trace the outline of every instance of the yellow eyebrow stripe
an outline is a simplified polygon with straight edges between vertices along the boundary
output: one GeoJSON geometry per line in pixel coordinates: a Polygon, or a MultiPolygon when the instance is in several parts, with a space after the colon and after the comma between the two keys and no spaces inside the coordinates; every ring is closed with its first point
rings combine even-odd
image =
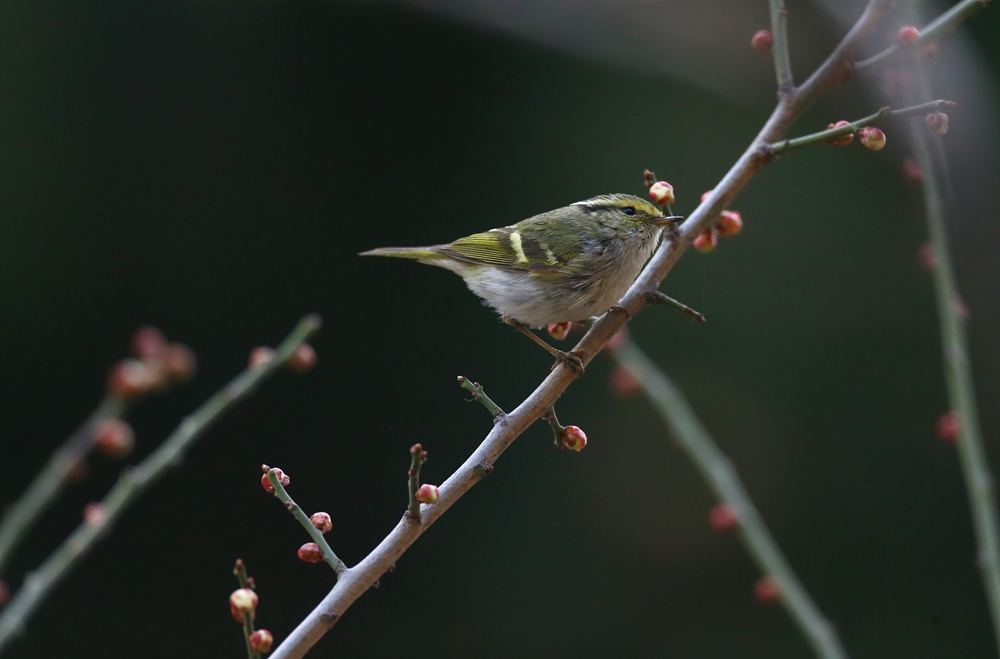
{"type": "Polygon", "coordinates": [[[528,260],[523,250],[521,237],[518,231],[514,231],[509,236],[511,246],[517,256],[517,262],[527,262],[528,260]]]}

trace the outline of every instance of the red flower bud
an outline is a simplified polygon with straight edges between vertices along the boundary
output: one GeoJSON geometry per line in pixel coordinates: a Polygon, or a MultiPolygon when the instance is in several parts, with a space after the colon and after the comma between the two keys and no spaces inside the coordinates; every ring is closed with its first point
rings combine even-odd
{"type": "Polygon", "coordinates": [[[136,357],[141,358],[149,357],[157,355],[166,344],[166,340],[163,334],[158,328],[151,326],[141,327],[133,336],[132,343],[132,350],[136,357]]]}
{"type": "Polygon", "coordinates": [[[743,227],[742,215],[737,211],[726,210],[721,212],[718,223],[716,227],[716,232],[718,236],[725,237],[733,236],[741,232],[743,227]]]}
{"type": "Polygon", "coordinates": [[[925,123],[930,131],[938,135],[944,135],[948,129],[948,117],[945,113],[937,112],[929,113],[925,116],[925,123]]]}
{"type": "Polygon", "coordinates": [[[771,32],[767,30],[760,30],[753,35],[751,41],[751,48],[758,52],[767,52],[771,50],[773,43],[773,37],[771,32]]]}
{"type": "Polygon", "coordinates": [[[610,380],[612,389],[621,396],[631,396],[641,391],[642,387],[641,384],[629,370],[623,366],[618,365],[613,371],[610,380]]]}
{"type": "Polygon", "coordinates": [[[938,422],[936,430],[939,438],[943,441],[947,443],[953,444],[957,442],[961,428],[959,417],[955,411],[948,411],[941,416],[938,422]]]}
{"type": "Polygon", "coordinates": [[[265,346],[261,346],[253,349],[250,354],[248,360],[248,365],[252,368],[260,367],[270,362],[273,358],[275,354],[275,349],[265,346]]]}
{"type": "Polygon", "coordinates": [[[102,523],[106,516],[104,505],[96,501],[90,503],[86,504],[83,510],[83,516],[85,523],[94,525],[102,523]]]}
{"type": "Polygon", "coordinates": [[[881,150],[886,145],[886,139],[884,133],[876,127],[862,127],[859,132],[860,140],[861,144],[870,150],[877,151],[881,150]]]}
{"type": "Polygon", "coordinates": [[[261,483],[264,489],[269,493],[273,493],[275,490],[268,477],[268,472],[272,471],[274,472],[279,483],[284,487],[288,486],[290,482],[290,478],[279,468],[272,469],[268,468],[263,475],[261,479],[261,483]]]}
{"type": "Polygon", "coordinates": [[[311,523],[324,534],[332,529],[332,521],[330,515],[325,512],[318,512],[313,514],[310,518],[311,523]]]}
{"type": "Polygon", "coordinates": [[[661,206],[673,204],[675,199],[673,186],[665,181],[658,181],[649,188],[649,196],[655,203],[661,206]]]}
{"type": "Polygon", "coordinates": [[[273,643],[273,636],[267,629],[259,629],[250,634],[250,642],[251,648],[254,652],[261,653],[266,653],[270,651],[273,643]]]}
{"type": "Polygon", "coordinates": [[[313,347],[307,343],[303,343],[299,345],[286,362],[286,366],[291,370],[299,373],[308,371],[315,367],[318,357],[313,347]]]}
{"type": "Polygon", "coordinates": [[[563,428],[560,438],[562,447],[579,452],[586,446],[587,442],[586,434],[579,427],[570,425],[563,428]]]}
{"type": "Polygon", "coordinates": [[[418,502],[428,504],[435,504],[439,499],[439,490],[435,485],[423,484],[416,490],[415,497],[418,502]]]}
{"type": "Polygon", "coordinates": [[[734,509],[727,504],[718,504],[711,509],[709,515],[709,523],[712,529],[718,532],[728,532],[734,530],[739,525],[739,520],[734,509]]]}
{"type": "Polygon", "coordinates": [[[323,561],[323,555],[322,551],[316,543],[309,542],[304,544],[299,548],[297,553],[300,560],[309,563],[317,563],[323,561]]]}
{"type": "Polygon", "coordinates": [[[712,193],[714,189],[703,192],[700,198],[701,202],[705,202],[712,193]]]}
{"type": "Polygon", "coordinates": [[[707,230],[698,236],[693,242],[693,246],[698,250],[704,253],[708,253],[714,250],[717,245],[717,236],[714,230],[707,230]]]}
{"type": "Polygon", "coordinates": [[[900,45],[909,45],[917,42],[920,38],[919,30],[915,27],[910,25],[907,25],[900,28],[899,29],[896,36],[896,42],[900,45]]]}
{"type": "Polygon", "coordinates": [[[552,323],[547,326],[547,332],[554,340],[561,341],[567,338],[570,332],[572,326],[572,322],[562,322],[558,323],[552,323]]]}
{"type": "MultiPolygon", "coordinates": [[[[828,143],[835,146],[845,146],[850,144],[853,140],[854,136],[850,133],[827,141],[828,143]]],[[[835,123],[832,123],[827,126],[827,130],[839,128],[847,126],[851,123],[843,120],[842,120],[835,123]]]]}
{"type": "Polygon", "coordinates": [[[167,378],[174,382],[181,382],[189,380],[194,377],[197,367],[197,360],[193,351],[186,345],[178,343],[172,343],[164,346],[159,356],[161,362],[167,378]]]}
{"type": "Polygon", "coordinates": [[[95,448],[101,452],[112,457],[121,458],[127,456],[132,450],[134,443],[134,434],[130,425],[119,419],[109,419],[97,422],[93,434],[95,448]]]}
{"type": "Polygon", "coordinates": [[[253,613],[258,603],[258,596],[254,591],[248,588],[241,588],[232,592],[229,599],[230,602],[231,612],[237,620],[243,622],[242,613],[253,613]]]}
{"type": "Polygon", "coordinates": [[[109,375],[107,386],[110,393],[122,399],[132,399],[147,394],[157,383],[156,373],[144,362],[134,359],[124,359],[116,364],[109,375]]]}
{"type": "Polygon", "coordinates": [[[755,583],[754,594],[758,602],[764,605],[772,605],[777,603],[780,599],[780,590],[776,581],[770,576],[763,576],[755,583]]]}

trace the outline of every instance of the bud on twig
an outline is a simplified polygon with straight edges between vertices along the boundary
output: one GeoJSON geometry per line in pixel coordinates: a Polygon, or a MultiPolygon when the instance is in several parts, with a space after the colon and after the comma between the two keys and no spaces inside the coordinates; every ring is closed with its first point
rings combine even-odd
{"type": "Polygon", "coordinates": [[[266,653],[270,651],[273,643],[273,636],[267,629],[259,629],[250,634],[250,646],[253,651],[259,653],[266,653]]]}
{"type": "Polygon", "coordinates": [[[733,236],[741,232],[743,227],[743,223],[741,215],[738,211],[725,210],[720,213],[719,221],[716,227],[716,232],[718,236],[725,237],[733,236]]]}
{"type": "Polygon", "coordinates": [[[559,323],[554,323],[548,324],[547,329],[548,334],[555,340],[560,341],[565,340],[569,334],[572,326],[572,322],[561,322],[559,323]]]}
{"type": "Polygon", "coordinates": [[[925,123],[930,131],[938,135],[944,135],[948,130],[948,117],[945,113],[939,112],[934,112],[926,114],[925,123]]]}
{"type": "Polygon", "coordinates": [[[415,497],[418,502],[426,504],[432,504],[437,503],[439,496],[439,492],[437,486],[427,484],[423,484],[416,490],[415,497]]]}
{"type": "Polygon", "coordinates": [[[276,468],[272,469],[264,464],[263,469],[264,473],[261,479],[261,484],[266,491],[273,494],[275,490],[268,477],[268,473],[272,471],[274,472],[279,483],[284,487],[290,484],[290,477],[285,474],[280,468],[276,468]]]}
{"type": "Polygon", "coordinates": [[[587,445],[587,435],[577,426],[572,425],[564,427],[560,435],[561,447],[579,452],[587,445]]]}
{"type": "Polygon", "coordinates": [[[286,362],[286,366],[291,370],[299,373],[308,371],[315,367],[318,357],[313,347],[307,343],[303,343],[299,345],[286,362]]]}
{"type": "Polygon", "coordinates": [[[941,416],[938,422],[936,430],[939,438],[946,443],[953,444],[957,442],[961,428],[959,417],[955,411],[948,411],[941,416]]]}
{"type": "Polygon", "coordinates": [[[712,529],[720,533],[734,530],[738,526],[739,521],[735,511],[730,505],[723,503],[715,506],[710,510],[709,517],[709,523],[712,529]]]}
{"type": "Polygon", "coordinates": [[[758,52],[767,52],[771,50],[773,43],[773,37],[771,32],[767,30],[760,30],[753,35],[750,43],[752,49],[758,52]]]}
{"type": "Polygon", "coordinates": [[[317,512],[310,517],[310,521],[320,532],[325,534],[332,529],[332,521],[330,515],[325,512],[317,512]]]}
{"type": "Polygon", "coordinates": [[[878,127],[864,127],[859,130],[860,141],[862,145],[871,150],[878,151],[882,149],[886,143],[886,139],[884,134],[878,127]]]}
{"type": "Polygon", "coordinates": [[[99,502],[91,502],[86,504],[83,510],[83,516],[85,523],[93,525],[99,524],[103,522],[106,516],[105,507],[99,502]]]}
{"type": "Polygon", "coordinates": [[[758,602],[764,605],[772,605],[776,603],[780,600],[780,590],[776,581],[770,576],[763,576],[755,583],[754,594],[758,602]]]}
{"type": "Polygon", "coordinates": [[[134,434],[130,425],[120,419],[107,419],[97,423],[94,429],[94,445],[97,450],[111,457],[120,458],[127,456],[132,450],[134,443],[134,434]]]}
{"type": "Polygon", "coordinates": [[[669,205],[675,203],[674,187],[665,181],[658,181],[649,188],[649,196],[655,203],[661,206],[669,205]]]}
{"type": "Polygon", "coordinates": [[[270,362],[274,357],[275,353],[274,349],[266,346],[261,346],[253,349],[250,354],[248,360],[248,365],[252,368],[256,368],[261,367],[270,362]]]}
{"type": "Polygon", "coordinates": [[[132,348],[133,354],[140,359],[155,356],[159,354],[166,344],[166,339],[162,332],[157,328],[153,326],[145,326],[136,331],[132,340],[132,348]]]}
{"type": "Polygon", "coordinates": [[[194,352],[186,345],[178,343],[173,343],[165,345],[158,356],[168,378],[174,382],[183,382],[193,378],[197,369],[197,362],[194,352]]]}
{"type": "Polygon", "coordinates": [[[310,542],[302,545],[298,550],[297,554],[300,560],[309,563],[317,563],[323,561],[323,554],[321,549],[316,543],[310,542]]]}
{"type": "Polygon", "coordinates": [[[119,398],[127,400],[136,398],[149,392],[156,383],[156,377],[147,364],[138,360],[129,358],[120,361],[113,367],[108,379],[108,391],[119,398]]]}
{"type": "Polygon", "coordinates": [[[711,230],[707,230],[698,236],[693,242],[693,246],[699,251],[705,253],[709,253],[715,249],[717,245],[717,235],[715,231],[711,230]]]}
{"type": "MultiPolygon", "coordinates": [[[[258,596],[254,591],[248,588],[241,588],[233,591],[229,599],[232,612],[241,614],[246,613],[253,613],[258,603],[258,596]]],[[[238,619],[242,622],[242,616],[238,619]]]]}
{"type": "MultiPolygon", "coordinates": [[[[828,143],[835,146],[845,146],[850,144],[854,138],[853,134],[849,133],[848,134],[828,140],[828,143]]],[[[850,122],[843,120],[833,123],[832,123],[827,126],[827,130],[839,128],[844,126],[848,126],[850,122]]]]}
{"type": "Polygon", "coordinates": [[[920,38],[919,30],[915,27],[911,25],[905,25],[907,26],[900,27],[896,36],[896,43],[902,46],[909,45],[917,42],[920,38]]]}

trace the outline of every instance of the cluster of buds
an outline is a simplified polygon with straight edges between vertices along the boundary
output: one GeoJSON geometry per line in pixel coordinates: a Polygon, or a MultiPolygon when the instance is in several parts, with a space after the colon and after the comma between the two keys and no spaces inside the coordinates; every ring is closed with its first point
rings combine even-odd
{"type": "Polygon", "coordinates": [[[285,474],[280,468],[271,468],[266,464],[262,466],[263,474],[261,478],[261,486],[269,493],[274,493],[275,489],[268,476],[269,473],[273,472],[277,480],[282,487],[288,486],[290,483],[290,477],[285,474]]]}
{"type": "MultiPolygon", "coordinates": [[[[242,587],[232,592],[229,599],[231,615],[237,622],[245,624],[248,617],[251,622],[248,631],[251,629],[258,603],[258,596],[251,587],[242,587]]],[[[273,644],[273,636],[267,629],[259,629],[249,633],[248,639],[252,650],[257,653],[266,653],[270,651],[273,644]]],[[[237,565],[237,570],[243,566],[241,560],[237,565]]],[[[252,579],[247,579],[248,585],[252,585],[252,579]]]]}
{"type": "Polygon", "coordinates": [[[160,330],[154,327],[143,327],[135,333],[132,343],[133,358],[127,358],[117,363],[110,372],[107,385],[109,393],[122,399],[128,400],[137,398],[154,391],[162,391],[177,383],[191,379],[195,373],[197,364],[195,355],[188,346],[178,343],[169,343],[160,330]]]}
{"type": "MultiPolygon", "coordinates": [[[[877,151],[881,150],[886,145],[886,136],[879,128],[872,126],[865,126],[856,131],[860,139],[861,144],[870,150],[877,151]]],[[[827,143],[836,146],[846,146],[853,142],[854,137],[854,133],[849,133],[827,140],[827,143]]],[[[827,125],[827,130],[839,129],[846,126],[850,126],[850,122],[843,120],[827,125]]]]}
{"type": "MultiPolygon", "coordinates": [[[[285,362],[285,367],[292,371],[300,373],[308,371],[315,367],[318,357],[314,348],[308,343],[303,342],[297,346],[295,350],[285,362]]],[[[252,350],[248,358],[248,365],[253,369],[262,368],[273,360],[276,354],[273,348],[266,346],[259,346],[252,350]]]]}
{"type": "MultiPolygon", "coordinates": [[[[743,228],[743,222],[741,214],[737,210],[722,210],[715,228],[704,231],[694,239],[693,246],[703,253],[711,253],[717,246],[719,237],[730,237],[739,234],[743,228]]],[[[709,190],[702,194],[701,199],[703,204],[714,191],[709,190]]]]}

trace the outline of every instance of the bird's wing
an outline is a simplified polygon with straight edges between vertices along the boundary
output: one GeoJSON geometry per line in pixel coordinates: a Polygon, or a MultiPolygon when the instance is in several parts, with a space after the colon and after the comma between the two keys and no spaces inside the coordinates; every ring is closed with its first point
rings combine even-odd
{"type": "Polygon", "coordinates": [[[512,226],[492,230],[459,239],[448,245],[441,246],[440,252],[455,259],[476,264],[493,266],[509,271],[541,276],[551,276],[561,274],[565,266],[582,251],[580,239],[572,232],[554,239],[550,231],[543,231],[539,225],[544,224],[540,217],[535,217],[512,226]]]}

